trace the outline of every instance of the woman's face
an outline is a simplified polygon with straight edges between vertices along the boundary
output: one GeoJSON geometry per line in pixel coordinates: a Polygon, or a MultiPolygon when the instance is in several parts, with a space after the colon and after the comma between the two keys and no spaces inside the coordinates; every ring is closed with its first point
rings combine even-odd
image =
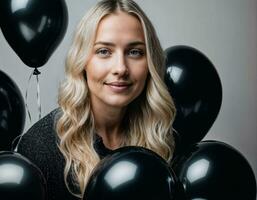
{"type": "Polygon", "coordinates": [[[120,12],[105,16],[100,22],[96,33],[96,37],[92,51],[92,53],[85,67],[90,95],[91,101],[93,105],[103,105],[122,108],[126,106],[138,96],[143,91],[148,73],[148,69],[146,55],[146,47],[143,29],[139,20],[134,16],[121,12],[120,12]]]}

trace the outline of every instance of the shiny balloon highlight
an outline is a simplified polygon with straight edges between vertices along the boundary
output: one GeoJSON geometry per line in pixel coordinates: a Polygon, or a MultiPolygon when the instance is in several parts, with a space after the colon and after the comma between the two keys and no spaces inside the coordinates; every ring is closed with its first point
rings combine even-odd
{"type": "Polygon", "coordinates": [[[1,200],[19,200],[17,199],[26,200],[46,200],[46,194],[47,190],[46,186],[46,182],[41,172],[38,167],[37,167],[27,159],[18,153],[6,151],[2,151],[0,154],[0,196],[1,200]]]}
{"type": "Polygon", "coordinates": [[[44,65],[62,40],[66,32],[68,21],[68,13],[66,4],[64,0],[0,0],[0,26],[4,36],[11,47],[25,64],[30,67],[36,68],[44,65]]]}
{"type": "Polygon", "coordinates": [[[84,194],[84,200],[107,200],[105,199],[114,200],[143,200],[141,199],[154,200],[158,199],[165,200],[170,200],[175,199],[176,195],[175,193],[176,189],[176,179],[173,172],[162,158],[155,153],[147,149],[139,147],[124,147],[114,151],[112,155],[105,157],[95,168],[90,178],[84,194]]]}
{"type": "Polygon", "coordinates": [[[177,110],[177,114],[173,126],[178,134],[177,152],[197,142],[200,142],[208,132],[216,119],[220,109],[222,101],[222,87],[220,79],[214,66],[208,58],[202,53],[194,48],[186,46],[174,46],[165,50],[166,58],[166,65],[165,82],[174,101],[177,110]]]}
{"type": "Polygon", "coordinates": [[[22,133],[24,126],[26,113],[25,115],[25,106],[23,98],[21,93],[18,87],[12,79],[6,74],[0,70],[0,151],[3,150],[11,150],[13,140],[22,133]]]}
{"type": "Polygon", "coordinates": [[[183,152],[180,156],[175,159],[171,165],[180,182],[184,189],[185,199],[218,200],[226,200],[230,199],[237,200],[256,200],[256,180],[252,169],[250,165],[243,155],[238,151],[236,149],[225,143],[217,141],[203,141],[192,146],[183,152]]]}

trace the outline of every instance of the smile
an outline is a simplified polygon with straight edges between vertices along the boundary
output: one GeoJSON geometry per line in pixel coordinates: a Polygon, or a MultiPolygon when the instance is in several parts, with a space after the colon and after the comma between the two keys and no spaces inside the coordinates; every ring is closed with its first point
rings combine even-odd
{"type": "Polygon", "coordinates": [[[125,82],[112,82],[108,83],[105,83],[105,85],[106,85],[114,92],[121,93],[119,92],[124,92],[128,90],[132,84],[133,83],[125,82]]]}

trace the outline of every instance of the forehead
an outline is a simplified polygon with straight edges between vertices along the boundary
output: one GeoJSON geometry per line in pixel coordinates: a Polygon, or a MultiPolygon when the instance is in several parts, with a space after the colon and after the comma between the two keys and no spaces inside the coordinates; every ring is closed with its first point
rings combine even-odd
{"type": "Polygon", "coordinates": [[[120,11],[119,12],[113,13],[108,15],[101,19],[98,25],[95,42],[96,41],[101,40],[113,41],[112,40],[118,41],[135,40],[144,41],[144,31],[140,21],[136,16],[120,11]]]}

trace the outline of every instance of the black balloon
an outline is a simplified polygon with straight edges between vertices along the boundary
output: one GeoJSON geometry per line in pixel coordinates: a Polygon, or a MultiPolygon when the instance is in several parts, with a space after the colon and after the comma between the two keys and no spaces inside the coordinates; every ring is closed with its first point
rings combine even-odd
{"type": "Polygon", "coordinates": [[[172,164],[172,167],[180,182],[183,186],[186,199],[216,200],[256,200],[256,180],[251,167],[248,162],[241,153],[229,145],[218,141],[205,141],[194,145],[174,160],[172,164]]]}
{"type": "Polygon", "coordinates": [[[202,140],[207,133],[214,122],[220,110],[222,99],[222,88],[220,79],[214,66],[204,54],[194,48],[185,46],[174,46],[165,50],[166,58],[166,65],[165,82],[174,100],[177,111],[177,114],[174,123],[174,128],[178,133],[180,143],[177,150],[182,149],[202,140]]]}
{"type": "Polygon", "coordinates": [[[64,0],[0,0],[0,26],[5,37],[8,43],[25,64],[31,67],[36,68],[45,64],[61,41],[65,34],[67,28],[68,20],[67,8],[64,0]]]}
{"type": "Polygon", "coordinates": [[[24,128],[25,118],[25,107],[24,103],[23,98],[19,89],[12,79],[3,72],[0,69],[0,150],[10,150],[12,142],[18,135],[22,134],[23,128],[24,128]]]}
{"type": "Polygon", "coordinates": [[[0,154],[0,196],[1,200],[19,200],[17,199],[26,200],[46,200],[46,192],[47,194],[46,182],[39,168],[32,163],[27,159],[21,155],[17,153],[13,152],[6,152],[2,151],[0,154]]]}
{"type": "Polygon", "coordinates": [[[172,171],[164,160],[152,151],[139,147],[124,147],[119,149],[118,149],[111,155],[106,157],[97,165],[92,174],[86,187],[83,199],[88,200],[128,200],[140,200],[145,199],[150,200],[154,200],[158,199],[163,200],[171,200],[175,198],[176,190],[176,182],[175,177],[172,171]]]}

